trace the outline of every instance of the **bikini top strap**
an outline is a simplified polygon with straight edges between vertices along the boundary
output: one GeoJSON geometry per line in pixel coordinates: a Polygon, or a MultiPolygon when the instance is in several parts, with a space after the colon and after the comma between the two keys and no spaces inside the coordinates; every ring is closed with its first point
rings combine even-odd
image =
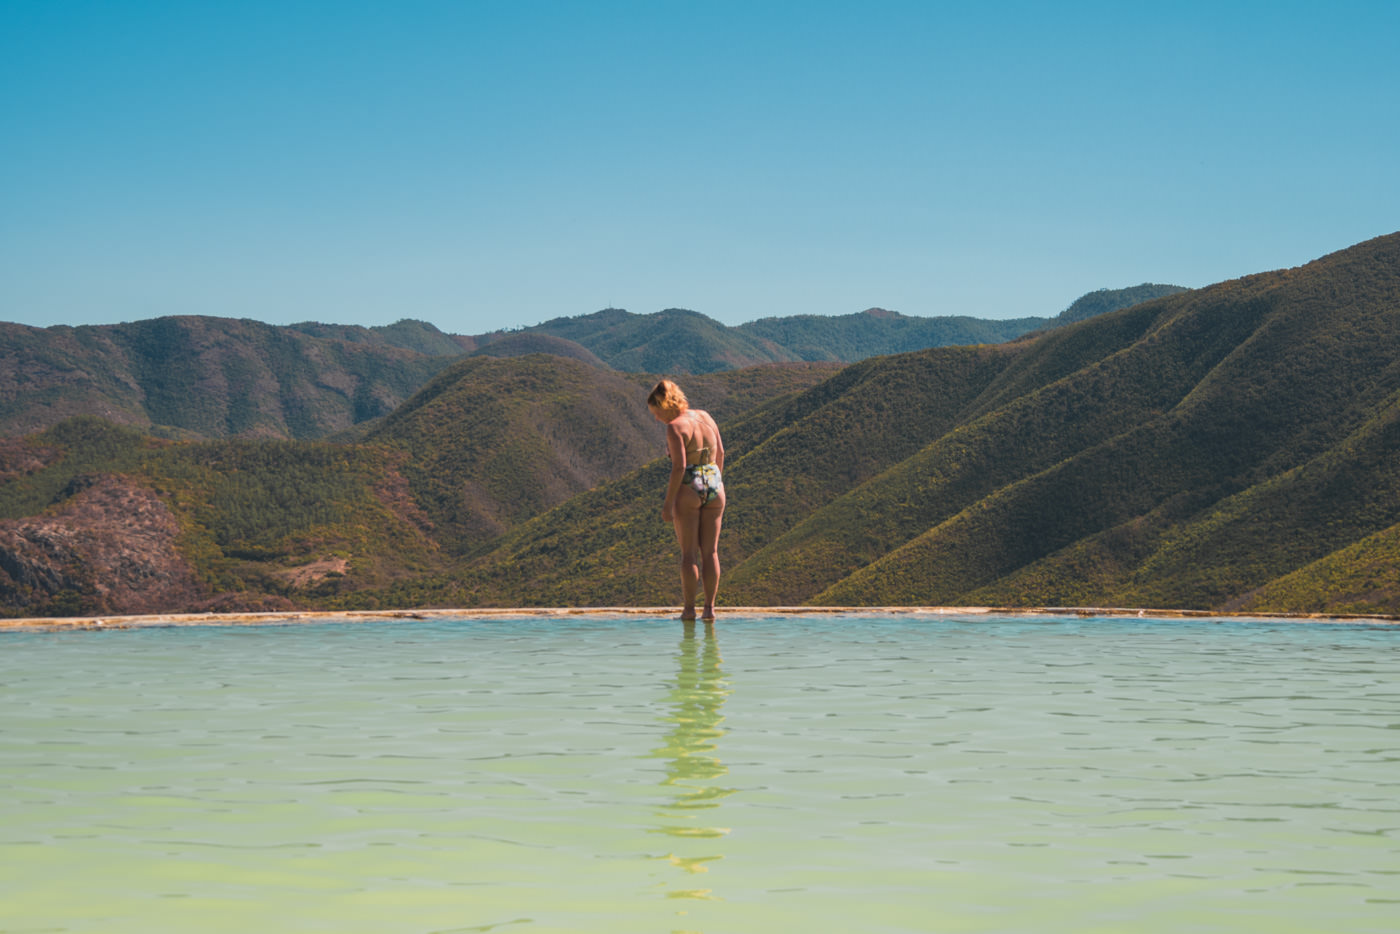
{"type": "MultiPolygon", "coordinates": [[[[696,463],[703,465],[713,463],[713,455],[709,446],[705,443],[696,453],[696,463]]],[[[705,426],[705,421],[698,410],[691,410],[690,413],[693,421],[701,433],[700,436],[703,441],[703,433],[705,426]]]]}

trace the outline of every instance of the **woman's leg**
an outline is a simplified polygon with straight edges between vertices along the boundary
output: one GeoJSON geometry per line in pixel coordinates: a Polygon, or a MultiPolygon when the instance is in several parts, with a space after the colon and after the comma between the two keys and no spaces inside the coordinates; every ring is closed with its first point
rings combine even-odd
{"type": "Polygon", "coordinates": [[[699,570],[704,590],[704,605],[702,617],[707,620],[713,620],[721,570],[717,547],[726,500],[722,489],[720,495],[702,508],[698,514],[699,570]]]}
{"type": "Polygon", "coordinates": [[[683,602],[682,619],[691,620],[695,618],[695,607],[701,574],[700,528],[702,519],[699,498],[690,491],[683,488],[677,498],[673,522],[680,550],[680,568],[683,602]]]}

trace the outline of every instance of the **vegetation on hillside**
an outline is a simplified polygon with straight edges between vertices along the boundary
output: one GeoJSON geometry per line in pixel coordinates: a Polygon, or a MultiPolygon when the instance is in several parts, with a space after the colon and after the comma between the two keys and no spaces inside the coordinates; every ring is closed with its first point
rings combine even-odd
{"type": "Polygon", "coordinates": [[[807,315],[765,318],[738,326],[739,331],[785,347],[800,359],[816,361],[856,361],[871,357],[935,347],[1005,342],[1045,326],[1048,320],[1040,317],[999,320],[979,319],[965,316],[924,318],[908,316],[880,309],[871,309],[864,312],[841,316],[807,315]]]}
{"type": "Polygon", "coordinates": [[[799,357],[780,346],[751,337],[697,312],[674,308],[643,316],[618,309],[606,309],[593,314],[556,319],[519,331],[481,337],[483,348],[489,350],[488,338],[504,339],[521,334],[547,335],[568,340],[582,346],[616,370],[634,372],[708,373],[774,362],[795,361],[799,357]]]}
{"type": "MultiPolygon", "coordinates": [[[[121,537],[109,510],[82,507],[87,491],[115,477],[121,490],[151,490],[169,508],[182,529],[178,544],[205,593],[198,600],[182,589],[170,609],[189,609],[217,599],[224,608],[273,606],[354,607],[459,603],[473,598],[462,590],[453,565],[532,515],[648,461],[662,448],[662,432],[642,403],[655,376],[619,374],[555,357],[537,356],[507,359],[465,358],[360,442],[344,444],[271,440],[167,441],[87,415],[70,419],[41,434],[0,442],[0,605],[7,612],[112,612],[112,599],[85,585],[72,591],[71,582],[90,580],[102,570],[75,573],[68,553],[58,565],[34,564],[34,550],[52,533],[33,521],[61,515],[78,539],[121,537]],[[71,589],[45,592],[45,580],[71,589]]],[[[698,377],[691,385],[723,417],[748,411],[775,397],[791,397],[833,372],[828,365],[791,364],[698,377]]]]}
{"type": "Polygon", "coordinates": [[[548,334],[528,332],[510,334],[487,343],[473,353],[480,355],[498,357],[525,356],[535,354],[547,354],[583,362],[602,369],[609,369],[608,365],[591,351],[582,345],[568,339],[548,334]]]}
{"type": "Polygon", "coordinates": [[[410,319],[402,319],[391,325],[368,327],[307,322],[289,326],[291,330],[314,337],[346,342],[380,345],[398,348],[426,356],[450,357],[472,349],[471,339],[444,333],[431,323],[410,319]]]}
{"type": "MultiPolygon", "coordinates": [[[[686,376],[673,367],[694,402],[719,417],[727,444],[724,603],[1094,605],[1400,615],[1400,233],[1380,238],[1302,266],[1159,297],[1004,343],[931,348],[840,363],[794,362],[686,376]]],[[[26,349],[39,382],[67,382],[113,398],[137,386],[148,410],[185,420],[164,438],[85,415],[0,446],[0,606],[93,607],[82,588],[42,594],[45,579],[80,579],[41,564],[53,520],[111,522],[111,511],[77,509],[95,491],[149,490],[179,522],[178,546],[202,589],[200,599],[322,607],[666,604],[677,596],[673,535],[658,513],[666,472],[661,430],[641,403],[655,376],[550,354],[460,356],[351,442],[187,439],[211,420],[255,434],[267,414],[254,397],[227,393],[219,405],[177,403],[211,380],[244,390],[265,376],[194,321],[172,319],[122,332],[67,329],[62,351],[26,349]],[[201,363],[176,372],[76,365],[78,360],[153,361],[163,346],[201,363]]],[[[583,331],[658,335],[634,348],[643,357],[677,334],[702,333],[708,319],[683,311],[639,318],[613,310],[590,321],[563,319],[573,334],[523,333],[516,350],[571,340],[614,366],[606,341],[586,345],[583,331]]],[[[299,340],[338,340],[337,348],[383,348],[382,334],[355,341],[303,333],[267,337],[258,353],[294,382],[321,374],[299,340]]],[[[320,425],[312,400],[299,417],[320,425]]]]}
{"type": "Polygon", "coordinates": [[[1144,283],[1138,286],[1122,289],[1100,289],[1082,296],[1052,320],[1057,325],[1070,324],[1169,295],[1186,291],[1182,287],[1164,284],[1144,283]]]}
{"type": "MultiPolygon", "coordinates": [[[[1344,603],[1351,611],[1398,612],[1393,588],[1373,587],[1400,510],[1395,452],[1400,443],[1400,235],[1372,241],[1308,265],[1166,297],[994,349],[948,349],[870,360],[793,399],[725,426],[729,447],[725,598],[738,603],[1096,605],[1278,610],[1342,604],[1300,589],[1344,576],[1339,555],[1365,555],[1369,576],[1352,584],[1344,603]]],[[[642,567],[659,543],[641,532],[650,510],[629,501],[648,489],[640,472],[532,520],[472,567],[484,599],[503,600],[522,581],[554,602],[669,594],[669,568],[635,573],[614,586],[606,573],[642,567]]]]}
{"type": "MultiPolygon", "coordinates": [[[[456,554],[479,554],[498,536],[535,515],[605,481],[628,472],[654,458],[664,447],[662,431],[642,402],[657,377],[600,370],[577,361],[543,354],[506,359],[473,356],[450,367],[403,407],[365,435],[368,442],[390,445],[413,454],[405,468],[418,503],[436,525],[445,548],[456,554]]],[[[798,364],[713,374],[687,381],[688,389],[720,418],[729,418],[769,399],[808,388],[832,370],[824,366],[798,364]]]]}
{"type": "MultiPolygon", "coordinates": [[[[503,358],[544,353],[619,371],[694,375],[734,371],[774,362],[817,361],[840,363],[934,346],[1001,342],[1060,320],[1030,317],[1013,321],[982,321],[971,318],[918,318],[877,310],[841,317],[770,318],[733,328],[695,312],[676,309],[641,316],[610,308],[594,314],[557,319],[529,328],[472,336],[446,334],[427,322],[408,319],[373,328],[308,322],[280,328],[245,319],[179,316],[103,326],[37,328],[0,323],[0,436],[18,436],[42,430],[75,415],[95,415],[170,438],[275,438],[313,440],[345,437],[396,408],[452,361],[469,352],[503,358]]],[[[1142,287],[1092,294],[1069,310],[1091,300],[1095,314],[1169,287],[1142,287]]]]}
{"type": "Polygon", "coordinates": [[[366,439],[414,453],[405,470],[418,502],[440,529],[448,549],[462,554],[477,551],[511,526],[645,460],[656,449],[657,433],[643,404],[644,379],[597,369],[574,360],[538,355],[507,359],[471,357],[445,370],[412,401],[375,428],[366,439]]]}
{"type": "Polygon", "coordinates": [[[317,439],[391,412],[453,358],[423,355],[382,340],[349,340],[314,335],[252,321],[185,316],[103,326],[35,328],[0,324],[0,434],[20,435],[38,431],[75,415],[94,415],[173,438],[249,437],[317,439]]]}
{"type": "MultiPolygon", "coordinates": [[[[304,606],[365,605],[363,590],[391,585],[396,579],[441,571],[440,550],[408,496],[401,472],[403,459],[382,448],[282,441],[167,442],[91,417],[75,418],[0,452],[0,467],[7,479],[0,487],[0,517],[14,525],[17,520],[65,508],[104,476],[120,476],[125,483],[153,491],[174,514],[182,531],[178,544],[208,594],[252,592],[263,595],[295,595],[304,606]],[[320,562],[324,573],[306,573],[307,566],[320,562]]],[[[81,599],[68,601],[71,613],[93,612],[81,599]]],[[[13,572],[13,562],[0,558],[0,568],[13,572]]],[[[49,594],[35,596],[41,605],[49,594]]],[[[26,612],[12,607],[10,615],[26,612]]]]}

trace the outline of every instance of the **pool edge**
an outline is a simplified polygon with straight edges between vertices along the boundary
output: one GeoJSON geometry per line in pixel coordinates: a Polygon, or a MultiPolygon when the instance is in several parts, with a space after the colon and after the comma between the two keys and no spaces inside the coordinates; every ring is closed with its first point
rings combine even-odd
{"type": "MultiPolygon", "coordinates": [[[[343,611],[293,611],[230,613],[186,613],[68,617],[43,617],[0,619],[0,631],[62,631],[204,626],[248,626],[335,622],[416,621],[435,619],[650,616],[665,620],[678,620],[676,607],[516,607],[343,611]]],[[[1326,623],[1364,622],[1385,625],[1400,625],[1400,617],[1368,614],[1327,615],[1323,614],[1245,613],[1196,610],[1105,607],[865,606],[751,606],[723,608],[720,616],[791,615],[812,616],[849,615],[948,616],[1006,615],[1019,616],[1061,616],[1137,618],[1215,618],[1326,623]]]]}

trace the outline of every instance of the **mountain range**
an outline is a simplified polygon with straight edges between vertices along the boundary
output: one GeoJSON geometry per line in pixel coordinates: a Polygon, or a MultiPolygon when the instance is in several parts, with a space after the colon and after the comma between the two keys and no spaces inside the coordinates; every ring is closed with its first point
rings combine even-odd
{"type": "MultiPolygon", "coordinates": [[[[897,604],[1082,605],[1311,612],[1396,612],[1400,605],[1400,235],[1391,235],[1289,270],[1257,275],[1147,302],[1005,345],[925,350],[852,365],[816,388],[726,424],[731,515],[726,517],[725,594],[735,603],[839,605],[897,604]]],[[[546,603],[663,601],[673,584],[654,565],[667,546],[646,493],[661,484],[665,465],[657,462],[524,523],[473,565],[466,598],[492,604],[510,594],[529,594],[546,603]]]]}
{"type": "MultiPolygon", "coordinates": [[[[727,447],[723,604],[1105,606],[1300,613],[1400,614],[1400,233],[1353,246],[1300,267],[1266,272],[1036,327],[1008,340],[868,355],[858,361],[794,362],[715,370],[681,380],[693,399],[719,418],[727,447]]],[[[0,601],[9,615],[117,611],[139,605],[173,608],[667,605],[677,597],[673,534],[658,516],[666,469],[661,432],[638,402],[653,377],[615,368],[666,344],[647,331],[669,321],[683,344],[705,323],[686,311],[647,316],[603,312],[507,334],[455,340],[461,355],[425,355],[437,368],[406,401],[330,441],[160,437],[87,414],[0,445],[0,601]],[[139,544],[122,550],[122,520],[141,515],[139,544]],[[511,340],[523,356],[482,353],[511,340]],[[635,326],[632,350],[616,335],[635,326]]],[[[838,318],[812,345],[844,354],[838,318]]],[[[414,353],[371,331],[358,343],[414,353]]],[[[344,336],[301,330],[303,338],[355,344],[344,336]]],[[[783,332],[745,331],[749,349],[783,332]]],[[[890,321],[870,311],[849,324],[890,321]]]]}
{"type": "Polygon", "coordinates": [[[942,345],[1001,341],[1073,318],[1089,306],[1101,312],[1179,289],[1173,286],[1146,285],[1090,293],[1056,317],[989,322],[971,318],[921,318],[876,310],[835,318],[808,316],[766,319],[732,328],[694,312],[675,309],[642,316],[615,309],[552,321],[530,328],[471,336],[450,335],[425,322],[407,320],[375,328],[311,323],[277,327],[246,319],[176,316],[116,325],[42,328],[0,323],[0,436],[37,432],[73,415],[92,414],[171,438],[275,438],[309,440],[328,438],[391,413],[451,362],[464,356],[516,357],[540,352],[624,372],[704,374],[775,362],[853,362],[869,356],[942,345]]]}

